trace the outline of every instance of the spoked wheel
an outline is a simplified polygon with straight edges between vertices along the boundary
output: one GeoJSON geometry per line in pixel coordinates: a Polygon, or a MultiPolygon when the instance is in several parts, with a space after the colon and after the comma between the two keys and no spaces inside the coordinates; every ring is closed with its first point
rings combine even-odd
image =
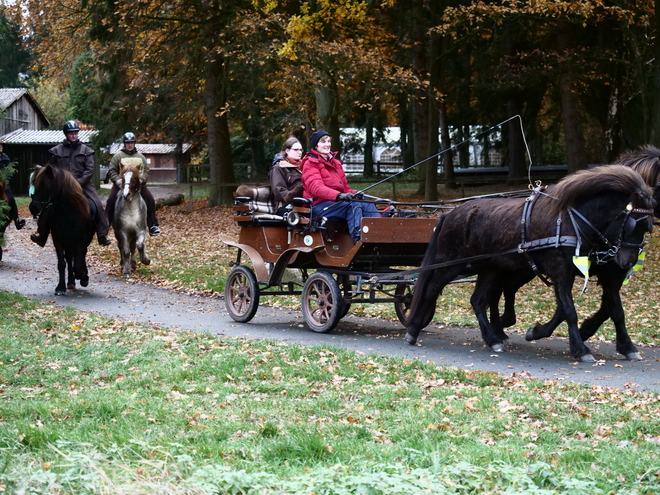
{"type": "MultiPolygon", "coordinates": [[[[394,303],[395,311],[400,322],[405,326],[407,325],[407,320],[413,295],[413,287],[408,284],[399,284],[395,290],[395,296],[400,300],[394,303]]],[[[424,328],[430,324],[433,318],[435,311],[436,305],[434,302],[433,307],[433,311],[430,311],[426,319],[423,323],[422,328],[424,328]]]]}
{"type": "Polygon", "coordinates": [[[249,322],[254,316],[258,308],[260,293],[259,287],[255,276],[253,272],[250,268],[240,265],[233,268],[230,272],[227,278],[225,288],[225,298],[226,308],[231,318],[238,322],[242,323],[249,322]]]}
{"type": "Polygon", "coordinates": [[[343,297],[341,295],[338,284],[331,275],[325,272],[316,272],[309,277],[304,285],[301,298],[303,317],[310,329],[319,333],[326,333],[335,328],[342,316],[343,297]]]}

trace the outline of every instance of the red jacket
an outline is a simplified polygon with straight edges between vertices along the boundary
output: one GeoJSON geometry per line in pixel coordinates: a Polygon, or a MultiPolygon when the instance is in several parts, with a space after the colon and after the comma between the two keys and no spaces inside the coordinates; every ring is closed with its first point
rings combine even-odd
{"type": "Polygon", "coordinates": [[[316,150],[312,150],[303,157],[301,168],[302,170],[302,181],[304,188],[303,198],[312,199],[312,205],[325,201],[336,201],[336,197],[340,193],[356,192],[356,190],[350,188],[340,160],[336,158],[337,152],[331,153],[329,161],[322,157],[316,150]]]}

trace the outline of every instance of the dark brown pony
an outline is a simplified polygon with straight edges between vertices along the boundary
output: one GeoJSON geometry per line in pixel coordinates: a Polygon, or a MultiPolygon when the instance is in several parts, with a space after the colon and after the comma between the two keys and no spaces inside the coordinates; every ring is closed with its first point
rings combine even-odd
{"type": "MultiPolygon", "coordinates": [[[[584,321],[580,328],[580,335],[585,341],[596,333],[599,328],[608,318],[612,318],[617,334],[617,351],[630,360],[641,360],[641,356],[628,337],[625,321],[625,316],[623,312],[615,312],[615,308],[622,308],[622,304],[618,301],[620,288],[628,273],[623,270],[616,270],[613,266],[603,271],[599,265],[594,265],[590,271],[590,276],[596,276],[603,290],[601,305],[598,311],[584,321]]],[[[653,195],[655,202],[654,215],[660,218],[660,149],[646,144],[638,150],[630,150],[625,152],[617,158],[616,164],[628,167],[639,173],[648,186],[654,188],[653,195]]],[[[535,325],[526,333],[526,339],[530,341],[548,337],[553,333],[557,326],[564,321],[562,314],[557,311],[548,323],[535,325]]],[[[499,327],[510,327],[516,322],[514,303],[516,293],[519,287],[515,287],[515,280],[510,287],[504,291],[505,299],[505,310],[499,321],[499,327]]],[[[497,315],[499,300],[499,296],[491,304],[491,322],[498,322],[497,315]]]]}
{"type": "Polygon", "coordinates": [[[90,205],[80,185],[73,175],[63,169],[49,165],[45,165],[36,172],[33,181],[35,190],[29,210],[35,213],[42,214],[47,211],[47,221],[52,237],[58,260],[59,282],[55,291],[55,295],[65,295],[67,287],[74,290],[76,279],[80,281],[81,286],[86,287],[89,281],[86,259],[87,250],[95,231],[90,205]],[[65,285],[65,271],[68,267],[68,278],[65,285]]]}
{"type": "Polygon", "coordinates": [[[569,324],[570,352],[574,358],[586,361],[595,360],[578,332],[576,314],[571,291],[577,270],[572,261],[576,252],[606,266],[615,266],[627,271],[635,264],[646,233],[651,229],[652,192],[639,174],[626,167],[611,165],[572,174],[537,196],[525,221],[523,240],[521,226],[526,198],[493,198],[473,200],[456,208],[442,218],[430,242],[414,292],[409,314],[406,338],[410,344],[415,344],[423,324],[429,320],[428,314],[444,287],[459,275],[470,272],[477,274],[478,278],[471,301],[485,342],[497,352],[503,351],[506,336],[499,325],[488,320],[486,308],[510,286],[519,287],[541,273],[553,282],[558,310],[569,324]]]}

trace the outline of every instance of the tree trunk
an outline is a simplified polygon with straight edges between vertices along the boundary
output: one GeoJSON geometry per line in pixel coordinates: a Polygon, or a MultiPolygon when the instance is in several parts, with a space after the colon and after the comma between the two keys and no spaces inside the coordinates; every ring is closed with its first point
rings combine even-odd
{"type": "Polygon", "coordinates": [[[373,112],[368,110],[366,119],[365,130],[366,135],[364,151],[364,168],[363,172],[365,178],[369,178],[373,177],[374,173],[373,148],[373,112]]]}
{"type": "Polygon", "coordinates": [[[208,149],[210,168],[210,185],[208,205],[213,206],[233,203],[234,186],[226,185],[235,183],[235,176],[233,166],[228,119],[226,94],[224,84],[225,67],[224,58],[213,50],[209,50],[205,64],[205,96],[207,120],[207,129],[208,149]]]}
{"type": "Polygon", "coordinates": [[[440,104],[440,111],[439,115],[440,121],[441,145],[443,152],[442,157],[444,168],[444,177],[446,181],[446,187],[449,189],[455,189],[456,187],[453,159],[453,151],[451,148],[451,143],[446,106],[446,102],[443,100],[440,104]]]}
{"type": "Polygon", "coordinates": [[[426,173],[429,144],[429,103],[428,84],[429,76],[427,64],[426,30],[424,0],[414,0],[412,7],[414,38],[413,56],[413,65],[417,78],[418,87],[415,92],[414,107],[414,122],[413,126],[415,138],[414,139],[415,163],[420,164],[419,176],[420,180],[420,186],[418,192],[425,195],[426,190],[425,185],[426,173]]]}
{"type": "MultiPolygon", "coordinates": [[[[586,157],[585,140],[582,131],[579,94],[573,78],[572,71],[568,62],[563,68],[559,80],[559,88],[561,100],[562,118],[565,136],[568,170],[568,174],[587,168],[586,157]]],[[[569,57],[568,52],[572,45],[570,33],[571,24],[561,21],[558,26],[558,45],[560,52],[569,57]]]]}
{"type": "MultiPolygon", "coordinates": [[[[507,184],[515,184],[523,182],[526,175],[525,158],[525,153],[523,137],[521,126],[521,122],[518,118],[508,122],[509,131],[508,135],[509,151],[509,167],[507,184]]],[[[521,100],[516,98],[511,98],[507,103],[507,108],[509,117],[516,115],[522,115],[522,111],[523,105],[521,100]]]]}

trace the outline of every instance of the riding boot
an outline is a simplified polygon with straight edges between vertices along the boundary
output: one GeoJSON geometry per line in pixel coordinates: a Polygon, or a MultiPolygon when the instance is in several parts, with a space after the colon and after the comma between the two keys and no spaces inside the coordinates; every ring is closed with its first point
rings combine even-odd
{"type": "Polygon", "coordinates": [[[48,224],[48,220],[51,212],[52,207],[47,207],[41,211],[38,218],[37,227],[37,234],[31,234],[30,239],[37,244],[42,247],[44,247],[47,241],[50,231],[48,224]]]}
{"type": "Polygon", "coordinates": [[[156,213],[155,200],[152,194],[145,185],[141,190],[141,195],[146,204],[147,210],[147,223],[150,236],[157,236],[161,234],[158,221],[156,217],[156,213]]]}

